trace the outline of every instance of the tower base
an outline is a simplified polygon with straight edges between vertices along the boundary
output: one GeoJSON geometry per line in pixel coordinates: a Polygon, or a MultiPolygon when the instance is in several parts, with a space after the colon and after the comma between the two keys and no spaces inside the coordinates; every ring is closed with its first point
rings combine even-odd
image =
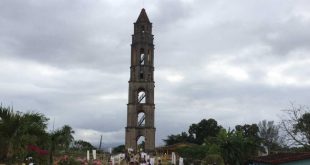
{"type": "Polygon", "coordinates": [[[125,147],[127,149],[131,148],[132,149],[136,152],[138,151],[138,147],[137,143],[138,139],[142,136],[146,139],[145,140],[144,152],[151,153],[155,151],[155,133],[156,129],[154,128],[150,128],[142,127],[144,128],[136,127],[130,127],[132,128],[126,127],[125,147]]]}

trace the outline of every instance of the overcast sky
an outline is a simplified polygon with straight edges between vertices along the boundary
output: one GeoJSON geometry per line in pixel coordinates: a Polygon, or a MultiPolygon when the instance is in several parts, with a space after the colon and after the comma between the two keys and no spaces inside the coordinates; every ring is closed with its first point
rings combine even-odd
{"type": "Polygon", "coordinates": [[[54,119],[56,129],[68,123],[76,131],[75,138],[98,143],[102,133],[104,146],[113,143],[123,144],[125,133],[129,74],[131,37],[134,24],[143,6],[153,26],[155,49],[155,63],[156,145],[163,145],[162,140],[168,135],[187,131],[189,125],[198,122],[204,118],[213,118],[226,128],[233,127],[237,124],[256,123],[264,119],[278,121],[282,109],[289,108],[291,101],[296,104],[309,106],[310,86],[310,0],[157,0],[78,0],[0,0],[0,102],[6,106],[14,106],[15,110],[26,112],[31,111],[43,113],[50,118],[49,125],[51,131],[54,119]]]}

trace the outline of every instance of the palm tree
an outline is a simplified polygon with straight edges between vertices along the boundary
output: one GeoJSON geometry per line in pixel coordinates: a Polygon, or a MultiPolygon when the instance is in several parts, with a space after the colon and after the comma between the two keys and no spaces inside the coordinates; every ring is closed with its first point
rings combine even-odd
{"type": "Polygon", "coordinates": [[[70,144],[74,141],[74,137],[72,135],[74,132],[72,128],[68,125],[64,125],[61,129],[56,130],[50,133],[50,156],[50,162],[52,165],[53,161],[53,157],[57,149],[64,149],[66,152],[69,148],[70,144]]]}
{"type": "Polygon", "coordinates": [[[22,160],[26,154],[27,150],[27,146],[31,144],[37,144],[42,141],[41,135],[42,137],[45,133],[45,130],[47,126],[48,119],[42,114],[30,112],[24,114],[20,112],[14,112],[12,108],[7,108],[0,106],[0,116],[1,120],[0,125],[0,139],[1,137],[0,143],[1,147],[0,151],[3,156],[1,159],[5,159],[11,162],[13,161],[13,155],[17,156],[22,160]]]}
{"type": "Polygon", "coordinates": [[[61,130],[62,134],[62,138],[64,147],[66,151],[68,150],[70,145],[74,140],[74,138],[72,134],[74,134],[75,133],[73,129],[68,125],[64,125],[61,130]]]}
{"type": "Polygon", "coordinates": [[[2,159],[9,159],[12,157],[13,153],[13,143],[15,139],[20,121],[20,117],[21,118],[19,114],[14,114],[11,108],[5,108],[1,106],[0,109],[0,115],[1,119],[0,128],[1,146],[1,151],[3,156],[2,159]]]}
{"type": "Polygon", "coordinates": [[[57,131],[54,131],[49,134],[50,138],[50,145],[49,154],[50,164],[53,164],[53,157],[56,150],[57,145],[60,143],[61,143],[61,131],[59,130],[55,130],[57,131]]]}

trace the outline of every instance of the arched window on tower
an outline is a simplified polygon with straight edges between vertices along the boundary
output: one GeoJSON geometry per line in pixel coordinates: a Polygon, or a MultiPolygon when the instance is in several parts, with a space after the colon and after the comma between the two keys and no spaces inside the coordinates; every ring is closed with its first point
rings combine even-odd
{"type": "Polygon", "coordinates": [[[144,69],[143,71],[144,68],[143,67],[145,63],[145,53],[143,48],[141,48],[140,51],[140,58],[139,62],[140,66],[139,74],[139,78],[142,79],[144,78],[144,69]]]}
{"type": "Polygon", "coordinates": [[[146,140],[144,136],[140,136],[138,137],[137,138],[137,147],[138,151],[142,152],[145,151],[145,140],[146,140]]]}
{"type": "Polygon", "coordinates": [[[141,29],[142,33],[146,32],[145,31],[145,26],[143,25],[142,24],[141,29]]]}
{"type": "Polygon", "coordinates": [[[142,127],[145,126],[145,113],[144,112],[140,112],[138,115],[138,118],[137,123],[138,127],[142,127]]]}
{"type": "Polygon", "coordinates": [[[142,70],[140,70],[139,77],[141,79],[145,78],[144,77],[144,74],[142,70]]]}
{"type": "Polygon", "coordinates": [[[140,91],[138,94],[138,103],[146,103],[146,93],[144,91],[140,91]]]}
{"type": "Polygon", "coordinates": [[[140,65],[144,65],[145,63],[145,55],[144,50],[142,47],[140,50],[140,65]]]}
{"type": "Polygon", "coordinates": [[[140,58],[140,65],[142,65],[142,67],[145,63],[145,54],[143,53],[141,53],[140,58]]]}

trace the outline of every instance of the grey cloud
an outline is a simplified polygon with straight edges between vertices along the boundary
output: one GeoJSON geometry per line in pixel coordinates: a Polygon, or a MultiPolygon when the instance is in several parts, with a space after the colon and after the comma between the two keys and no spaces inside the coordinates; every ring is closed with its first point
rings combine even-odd
{"type": "MultiPolygon", "coordinates": [[[[263,119],[278,120],[277,115],[281,109],[288,107],[291,100],[299,104],[308,104],[309,93],[308,74],[309,33],[307,29],[310,20],[306,17],[308,1],[254,1],[238,0],[233,3],[226,1],[207,1],[203,0],[191,1],[184,0],[180,1],[172,0],[168,1],[145,1],[145,7],[153,26],[155,38],[155,98],[156,110],[157,144],[162,144],[161,140],[170,134],[186,131],[191,123],[197,123],[203,118],[213,118],[226,127],[232,127],[236,124],[256,122],[263,119]],[[300,81],[293,84],[281,83],[281,78],[273,84],[265,81],[271,70],[285,65],[290,65],[279,72],[280,76],[291,76],[300,81]],[[235,68],[242,71],[233,75],[246,73],[248,77],[242,81],[223,73],[235,68]],[[169,73],[173,76],[179,74],[183,79],[174,82],[169,80],[169,73]]],[[[125,128],[130,58],[130,45],[133,26],[141,9],[141,3],[130,1],[63,1],[59,0],[33,1],[4,0],[0,2],[0,58],[1,62],[0,81],[0,101],[5,105],[12,105],[19,111],[35,110],[43,113],[50,117],[50,128],[54,118],[56,128],[68,123],[75,129],[89,129],[108,134],[125,128]]],[[[123,135],[115,134],[118,138],[123,135]]]]}
{"type": "MultiPolygon", "coordinates": [[[[97,8],[95,3],[89,2],[82,2],[68,3],[68,1],[60,1],[57,3],[50,1],[43,3],[37,2],[30,4],[26,2],[18,3],[13,1],[14,4],[4,4],[1,13],[4,27],[0,32],[2,39],[1,45],[10,51],[15,52],[12,54],[8,54],[8,56],[14,55],[23,58],[30,59],[45,63],[62,67],[70,67],[79,66],[103,68],[103,65],[105,70],[111,68],[116,72],[116,68],[123,67],[118,63],[125,63],[130,60],[127,51],[129,49],[130,33],[126,35],[119,35],[124,37],[122,38],[116,37],[120,34],[124,34],[124,31],[128,31],[129,27],[125,29],[115,24],[110,24],[106,18],[97,16],[99,8],[97,8]],[[15,8],[16,12],[12,12],[5,5],[15,8]],[[116,65],[109,65],[112,63],[116,65]]],[[[104,14],[111,19],[117,19],[117,17],[103,10],[100,14],[104,14]]],[[[102,7],[107,6],[101,3],[102,7]]]]}
{"type": "Polygon", "coordinates": [[[310,32],[307,30],[310,25],[310,22],[303,22],[298,18],[294,17],[282,23],[280,23],[276,25],[270,31],[264,38],[264,39],[272,48],[276,53],[282,56],[287,55],[291,52],[300,49],[307,49],[309,52],[310,36],[310,32]]]}

